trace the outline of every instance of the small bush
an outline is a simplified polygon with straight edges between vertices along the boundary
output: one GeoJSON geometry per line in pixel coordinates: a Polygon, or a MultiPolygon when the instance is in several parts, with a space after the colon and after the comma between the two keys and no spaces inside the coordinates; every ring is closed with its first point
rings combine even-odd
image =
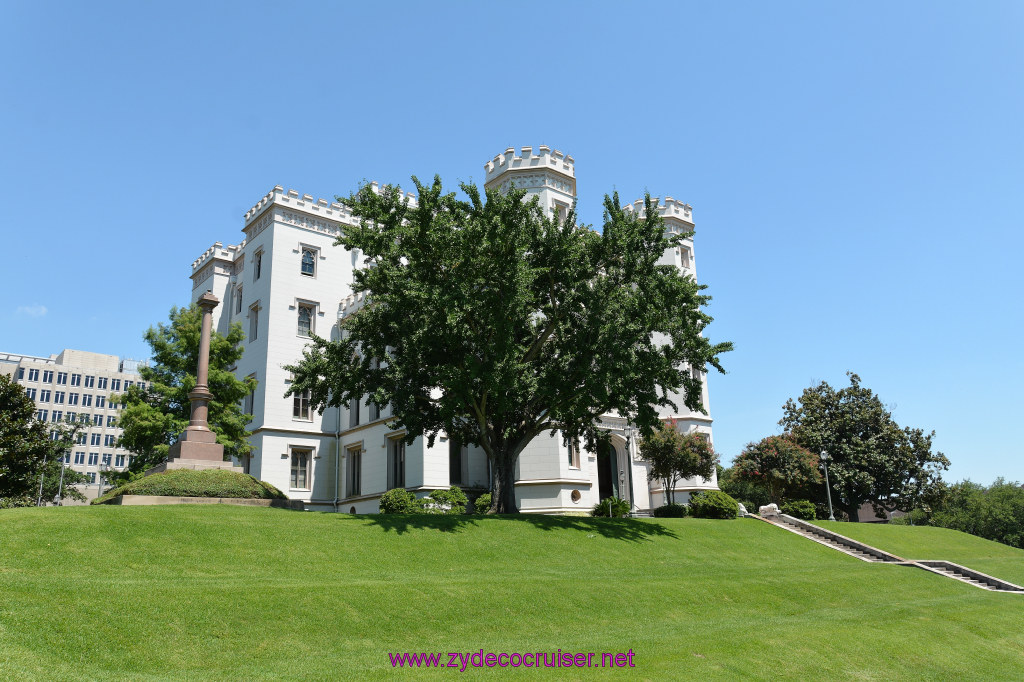
{"type": "Polygon", "coordinates": [[[122,495],[142,495],[184,497],[239,498],[244,499],[287,499],[286,495],[270,484],[259,480],[247,474],[226,470],[201,470],[177,469],[143,477],[116,488],[92,501],[92,505],[111,502],[113,498],[122,495]]]}
{"type": "Polygon", "coordinates": [[[630,512],[630,502],[616,497],[609,497],[600,501],[593,509],[592,516],[599,517],[619,517],[628,516],[630,512]]]}
{"type": "Polygon", "coordinates": [[[781,513],[803,520],[811,521],[816,519],[816,509],[814,503],[808,500],[791,500],[783,503],[780,508],[781,513]]]}
{"type": "Polygon", "coordinates": [[[687,516],[688,510],[686,505],[670,503],[656,508],[652,511],[652,516],[660,518],[681,518],[687,516]]]}
{"type": "Polygon", "coordinates": [[[735,519],[738,515],[738,504],[734,498],[718,490],[707,490],[691,495],[689,503],[689,512],[691,516],[699,518],[720,519],[735,519]]]}
{"type": "Polygon", "coordinates": [[[422,503],[418,500],[414,494],[402,488],[397,488],[386,491],[381,497],[379,505],[381,514],[402,514],[419,513],[423,511],[422,503]]]}
{"type": "Polygon", "coordinates": [[[490,508],[492,501],[492,497],[490,493],[485,493],[476,498],[474,505],[475,512],[478,514],[486,514],[490,508]]]}
{"type": "Polygon", "coordinates": [[[434,490],[426,500],[420,500],[423,512],[433,514],[457,515],[466,513],[468,499],[463,490],[457,486],[453,486],[446,490],[434,490]]]}
{"type": "Polygon", "coordinates": [[[893,518],[888,522],[893,525],[899,525],[922,526],[930,525],[930,518],[927,512],[918,508],[911,511],[903,516],[893,518]]]}

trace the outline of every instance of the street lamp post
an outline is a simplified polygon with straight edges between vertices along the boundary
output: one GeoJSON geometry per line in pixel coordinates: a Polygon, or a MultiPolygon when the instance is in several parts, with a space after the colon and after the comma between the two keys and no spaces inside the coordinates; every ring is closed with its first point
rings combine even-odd
{"type": "Polygon", "coordinates": [[[826,487],[829,509],[830,514],[829,519],[831,521],[836,521],[833,511],[830,491],[830,487],[828,475],[827,462],[829,456],[827,452],[823,450],[820,456],[825,472],[826,483],[826,487]]]}

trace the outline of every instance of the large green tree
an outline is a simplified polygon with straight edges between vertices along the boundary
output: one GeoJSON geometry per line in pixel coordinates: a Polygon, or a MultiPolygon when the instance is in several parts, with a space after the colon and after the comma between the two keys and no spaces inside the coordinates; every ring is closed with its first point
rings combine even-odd
{"type": "Polygon", "coordinates": [[[705,437],[697,433],[680,433],[672,421],[662,424],[640,442],[640,456],[650,464],[648,476],[652,480],[664,481],[667,503],[675,504],[675,484],[678,480],[697,477],[709,479],[715,470],[718,459],[709,442],[705,437]]]}
{"type": "Polygon", "coordinates": [[[395,186],[377,191],[367,184],[343,201],[360,223],[344,230],[336,243],[361,255],[365,266],[355,272],[354,291],[367,293],[370,303],[342,322],[343,337],[334,343],[314,336],[298,365],[289,368],[296,376],[289,393],[308,389],[320,409],[366,396],[379,406],[392,405],[395,425],[405,428],[407,442],[425,434],[430,443],[441,430],[460,443],[480,445],[492,463],[492,512],[515,512],[514,473],[518,454],[540,433],[560,431],[573,442],[581,436],[591,449],[600,436],[597,426],[599,415],[615,410],[649,434],[660,423],[657,407],[673,405],[669,395],[682,391],[687,407],[701,411],[701,382],[689,369],[721,368],[718,355],[732,348],[730,343],[711,344],[702,333],[711,319],[701,308],[710,301],[693,278],[657,261],[686,236],[667,234],[656,208],[647,196],[645,218],[621,209],[617,196],[605,198],[604,226],[600,233],[575,223],[575,211],[560,221],[520,190],[482,195],[476,186],[463,184],[464,199],[443,190],[439,177],[427,186],[414,179],[419,201],[413,206],[395,186]]]}
{"type": "Polygon", "coordinates": [[[858,520],[858,511],[863,503],[870,502],[877,511],[911,510],[941,482],[941,472],[948,468],[950,461],[940,452],[932,452],[931,444],[934,432],[927,434],[921,429],[901,428],[894,420],[877,395],[862,385],[857,374],[848,371],[850,386],[837,390],[824,381],[805,390],[797,401],[790,399],[784,406],[784,415],[779,424],[792,435],[795,442],[820,455],[825,450],[828,454],[828,472],[833,491],[837,493],[852,522],[858,520]]]}
{"type": "Polygon", "coordinates": [[[40,496],[40,484],[42,484],[42,500],[49,501],[59,498],[86,499],[73,485],[86,482],[85,476],[70,469],[64,471],[62,481],[63,457],[71,448],[80,424],[53,424],[36,420],[36,405],[22,387],[5,375],[0,375],[0,507],[36,504],[40,496]]]}
{"type": "MultiPolygon", "coordinates": [[[[151,362],[138,370],[147,387],[132,386],[125,394],[112,397],[113,401],[125,403],[119,423],[123,430],[118,444],[134,453],[129,471],[139,472],[165,461],[170,446],[189,423],[191,406],[188,395],[196,383],[202,312],[196,305],[185,308],[171,308],[168,323],[149,328],[143,337],[151,348],[151,362]]],[[[253,378],[238,379],[230,369],[242,357],[244,334],[240,324],[233,323],[225,337],[214,330],[211,336],[208,386],[214,397],[209,403],[208,422],[227,455],[244,459],[252,449],[247,440],[249,434],[246,427],[252,416],[242,412],[241,401],[257,386],[253,378]]]]}
{"type": "Polygon", "coordinates": [[[764,486],[771,502],[781,503],[792,491],[821,482],[821,476],[818,471],[819,459],[817,455],[797,444],[789,434],[777,436],[769,436],[756,443],[749,443],[740,455],[734,459],[733,467],[738,478],[757,483],[764,486]]]}

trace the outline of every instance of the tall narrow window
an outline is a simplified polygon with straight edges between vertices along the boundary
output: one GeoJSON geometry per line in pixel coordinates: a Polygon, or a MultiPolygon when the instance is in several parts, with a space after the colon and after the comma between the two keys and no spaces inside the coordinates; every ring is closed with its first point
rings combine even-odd
{"type": "Polygon", "coordinates": [[[258,304],[254,304],[249,310],[249,341],[256,341],[258,337],[258,330],[259,326],[258,321],[258,313],[259,309],[258,304]]]}
{"type": "Polygon", "coordinates": [[[261,276],[262,264],[262,259],[263,251],[258,251],[254,254],[253,263],[254,277],[254,281],[259,280],[261,276]]]}
{"type": "Polygon", "coordinates": [[[359,398],[354,398],[349,402],[350,422],[350,427],[354,427],[360,424],[360,402],[359,398]]]}
{"type": "MultiPolygon", "coordinates": [[[[254,415],[254,402],[255,388],[247,394],[243,400],[243,413],[250,415],[254,415]]],[[[256,379],[256,374],[252,373],[248,378],[256,379]]]]}
{"type": "Polygon", "coordinates": [[[298,304],[298,324],[297,333],[299,336],[308,337],[313,331],[314,306],[310,304],[298,304]]]}
{"type": "Polygon", "coordinates": [[[580,455],[578,443],[571,441],[568,446],[568,463],[570,468],[576,469],[580,469],[580,455]]]}
{"type": "Polygon", "coordinates": [[[309,489],[309,466],[312,456],[312,449],[293,448],[291,452],[291,470],[290,487],[294,489],[309,489]]]}
{"type": "Polygon", "coordinates": [[[239,286],[236,291],[235,314],[241,314],[242,310],[242,296],[243,290],[241,286],[239,286]]]}
{"type": "Polygon", "coordinates": [[[347,497],[357,496],[361,494],[361,448],[357,447],[348,450],[347,483],[347,497]]]}
{"type": "Polygon", "coordinates": [[[306,389],[299,393],[293,394],[293,418],[307,421],[311,419],[309,402],[310,400],[310,389],[306,389]]]}
{"type": "Polygon", "coordinates": [[[301,274],[308,276],[315,276],[316,260],[316,250],[309,248],[302,248],[301,269],[301,274]]]}
{"type": "Polygon", "coordinates": [[[388,489],[405,487],[406,483],[405,474],[405,442],[400,438],[388,440],[388,489]]]}
{"type": "Polygon", "coordinates": [[[468,448],[453,439],[449,439],[449,485],[465,485],[467,482],[468,448]]]}
{"type": "Polygon", "coordinates": [[[18,370],[17,376],[17,380],[24,380],[25,374],[25,368],[23,367],[19,367],[18,370]]]}

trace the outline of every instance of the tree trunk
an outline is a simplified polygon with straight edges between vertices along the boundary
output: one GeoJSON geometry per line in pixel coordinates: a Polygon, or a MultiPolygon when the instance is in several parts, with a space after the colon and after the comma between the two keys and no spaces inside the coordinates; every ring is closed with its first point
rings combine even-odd
{"type": "Polygon", "coordinates": [[[519,510],[516,505],[514,484],[515,478],[515,462],[519,453],[499,451],[495,455],[492,470],[492,499],[489,514],[517,514],[519,510]]]}
{"type": "Polygon", "coordinates": [[[847,511],[849,518],[849,522],[859,522],[859,511],[860,505],[850,505],[847,507],[847,511]]]}

